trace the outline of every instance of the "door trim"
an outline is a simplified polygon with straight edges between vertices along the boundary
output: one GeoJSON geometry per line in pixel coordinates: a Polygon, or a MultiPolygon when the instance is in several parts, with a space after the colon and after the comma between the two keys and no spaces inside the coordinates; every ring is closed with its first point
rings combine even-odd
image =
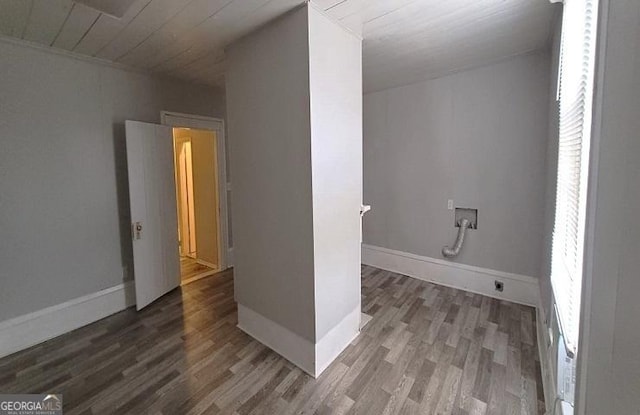
{"type": "Polygon", "coordinates": [[[218,222],[220,226],[218,234],[218,246],[219,270],[227,269],[230,265],[228,259],[229,244],[228,197],[226,156],[226,143],[225,124],[223,119],[219,118],[192,114],[188,114],[169,111],[161,111],[161,124],[177,128],[183,127],[215,131],[217,135],[216,145],[217,143],[218,203],[218,222]]]}

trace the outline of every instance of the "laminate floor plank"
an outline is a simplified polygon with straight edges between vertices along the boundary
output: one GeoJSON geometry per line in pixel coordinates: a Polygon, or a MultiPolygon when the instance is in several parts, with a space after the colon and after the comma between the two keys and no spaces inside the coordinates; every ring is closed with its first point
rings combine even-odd
{"type": "Polygon", "coordinates": [[[213,273],[217,272],[217,269],[202,264],[198,262],[195,259],[185,256],[180,257],[180,261],[181,283],[184,285],[213,274],[213,273]]]}
{"type": "MultiPolygon", "coordinates": [[[[129,309],[31,348],[0,359],[0,393],[62,393],[65,414],[132,414],[171,415],[194,414],[264,415],[273,414],[365,414],[370,415],[425,414],[476,415],[544,413],[539,356],[537,348],[535,309],[528,307],[414,279],[388,271],[362,266],[362,308],[371,318],[358,336],[318,379],[314,379],[274,352],[237,328],[237,308],[234,299],[232,270],[221,272],[179,287],[140,312],[129,309]]],[[[183,269],[199,273],[201,265],[183,262],[183,269]]]]}

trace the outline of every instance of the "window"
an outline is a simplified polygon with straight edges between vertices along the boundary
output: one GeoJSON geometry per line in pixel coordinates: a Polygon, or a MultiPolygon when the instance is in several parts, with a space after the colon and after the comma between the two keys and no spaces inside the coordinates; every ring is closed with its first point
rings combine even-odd
{"type": "Polygon", "coordinates": [[[551,280],[563,337],[569,355],[575,355],[577,351],[583,263],[583,255],[588,177],[590,139],[597,18],[597,0],[565,0],[563,8],[562,34],[560,60],[558,97],[559,103],[559,142],[555,222],[553,236],[551,280]]]}

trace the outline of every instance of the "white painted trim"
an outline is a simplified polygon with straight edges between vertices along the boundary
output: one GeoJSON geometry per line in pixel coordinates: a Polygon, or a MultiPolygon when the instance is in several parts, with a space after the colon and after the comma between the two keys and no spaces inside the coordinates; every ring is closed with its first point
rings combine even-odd
{"type": "Polygon", "coordinates": [[[157,75],[147,70],[126,65],[98,57],[80,54],[76,52],[61,49],[48,46],[38,43],[22,39],[11,37],[4,35],[0,35],[0,42],[32,49],[51,54],[65,57],[92,64],[144,75],[157,77],[157,75]]]}
{"type": "Polygon", "coordinates": [[[247,307],[238,302],[238,322],[237,327],[249,335],[273,350],[316,379],[359,334],[360,316],[360,307],[356,308],[324,336],[320,341],[315,344],[247,307]]]}
{"type": "MultiPolygon", "coordinates": [[[[583,277],[579,333],[577,361],[574,406],[576,415],[588,415],[587,398],[589,390],[587,383],[591,359],[590,355],[592,346],[596,349],[596,353],[603,355],[612,355],[613,342],[608,342],[606,347],[592,338],[592,326],[591,319],[594,294],[593,288],[597,206],[599,186],[601,143],[604,139],[603,134],[603,115],[605,103],[604,97],[605,75],[607,63],[607,55],[609,46],[608,35],[610,28],[609,18],[610,0],[599,0],[596,35],[597,39],[593,98],[588,187],[583,259],[583,277]]],[[[613,317],[599,315],[597,321],[612,321],[613,317]]],[[[613,308],[607,307],[612,313],[613,308]]]]}
{"type": "Polygon", "coordinates": [[[363,312],[361,312],[360,329],[361,330],[371,321],[373,317],[370,315],[363,312]]]}
{"type": "Polygon", "coordinates": [[[310,341],[304,338],[243,305],[238,302],[238,322],[237,327],[249,335],[273,350],[300,368],[311,376],[315,376],[315,345],[310,341]]]}
{"type": "Polygon", "coordinates": [[[549,332],[545,312],[543,305],[539,303],[536,316],[537,322],[536,328],[537,334],[539,357],[541,365],[541,374],[543,386],[544,398],[545,406],[547,414],[552,414],[553,406],[555,403],[556,392],[555,371],[551,369],[554,367],[551,363],[550,346],[549,332]]]}
{"type": "Polygon", "coordinates": [[[227,262],[227,267],[233,267],[234,265],[234,248],[232,247],[228,249],[227,262]]]}
{"type": "Polygon", "coordinates": [[[169,111],[161,111],[161,123],[164,125],[170,125],[178,127],[204,128],[198,125],[194,125],[192,122],[193,120],[204,121],[205,123],[214,122],[218,122],[224,124],[224,120],[220,118],[194,114],[189,114],[177,112],[169,111]]]}
{"type": "Polygon", "coordinates": [[[211,130],[216,132],[217,136],[217,175],[218,223],[220,227],[218,234],[218,247],[219,269],[223,270],[229,267],[229,264],[227,256],[229,248],[228,221],[228,191],[226,190],[228,185],[226,173],[227,172],[226,161],[226,132],[224,120],[220,118],[167,111],[161,111],[161,124],[176,127],[184,127],[211,130]]]}
{"type": "Polygon", "coordinates": [[[6,356],[89,324],[125,309],[135,304],[134,281],[128,282],[77,298],[24,315],[0,322],[0,357],[6,356]]]}
{"type": "Polygon", "coordinates": [[[197,263],[213,269],[217,271],[219,269],[218,265],[216,265],[207,261],[200,259],[197,258],[195,259],[196,263],[197,263]]]}
{"type": "Polygon", "coordinates": [[[533,277],[462,264],[374,246],[362,244],[362,263],[375,267],[399,273],[415,278],[488,296],[537,307],[539,303],[539,284],[538,279],[533,277]],[[494,283],[495,279],[504,282],[504,292],[495,291],[494,283]]]}
{"type": "Polygon", "coordinates": [[[316,343],[315,350],[316,351],[315,374],[316,379],[321,374],[360,333],[360,324],[361,314],[359,305],[339,323],[326,334],[316,343]]]}
{"type": "Polygon", "coordinates": [[[112,61],[94,56],[85,55],[75,52],[61,49],[22,39],[11,37],[4,35],[0,35],[0,42],[26,48],[32,49],[41,52],[64,57],[86,63],[146,76],[157,79],[171,80],[202,87],[203,86],[220,91],[224,91],[220,86],[196,82],[168,75],[164,73],[156,72],[112,61]]]}
{"type": "Polygon", "coordinates": [[[218,273],[218,271],[212,270],[213,271],[208,271],[194,276],[185,280],[181,281],[181,286],[184,286],[194,282],[214,275],[218,273]]]}
{"type": "Polygon", "coordinates": [[[361,41],[363,40],[362,27],[360,25],[360,32],[357,31],[345,25],[341,20],[337,19],[331,15],[326,12],[325,9],[318,5],[313,1],[309,1],[307,4],[325,18],[330,21],[344,31],[350,35],[361,41]]]}
{"type": "Polygon", "coordinates": [[[363,94],[364,96],[396,88],[415,86],[422,83],[456,75],[458,74],[476,69],[484,68],[524,57],[545,54],[549,53],[547,51],[537,48],[519,52],[496,59],[480,62],[474,65],[453,69],[442,73],[438,73],[432,76],[405,84],[401,84],[393,86],[388,86],[378,89],[365,90],[363,94]]]}

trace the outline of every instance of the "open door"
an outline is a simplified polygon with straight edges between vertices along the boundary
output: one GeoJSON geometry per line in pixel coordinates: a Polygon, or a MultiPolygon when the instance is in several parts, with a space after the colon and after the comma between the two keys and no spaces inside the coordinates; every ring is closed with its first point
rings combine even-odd
{"type": "Polygon", "coordinates": [[[174,165],[172,127],[126,120],[125,125],[133,247],[136,306],[139,311],[156,299],[180,285],[180,272],[179,265],[174,165]]]}

